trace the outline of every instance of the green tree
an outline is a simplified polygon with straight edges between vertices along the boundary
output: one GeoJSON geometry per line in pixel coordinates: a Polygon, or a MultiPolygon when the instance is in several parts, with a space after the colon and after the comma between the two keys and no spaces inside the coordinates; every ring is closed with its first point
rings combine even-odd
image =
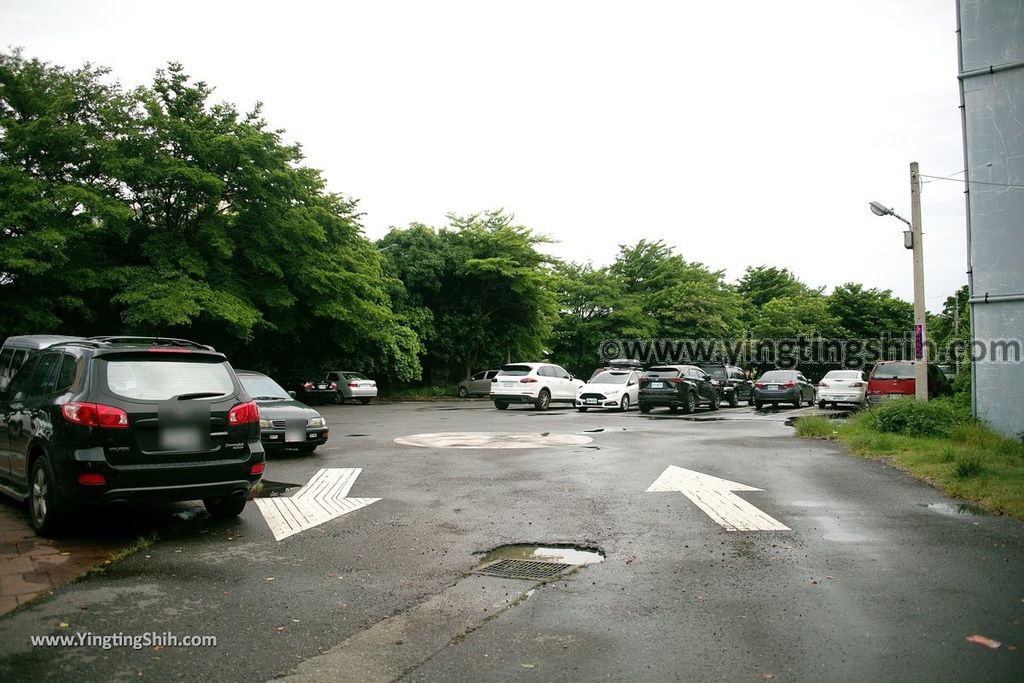
{"type": "Polygon", "coordinates": [[[891,290],[865,289],[861,284],[847,283],[837,288],[827,297],[828,311],[837,318],[843,329],[843,334],[851,339],[879,339],[883,334],[897,339],[912,331],[914,317],[912,304],[894,297],[891,290]]]}
{"type": "Polygon", "coordinates": [[[4,294],[20,306],[1,312],[10,331],[94,334],[127,333],[189,336],[211,343],[246,364],[273,370],[301,364],[312,368],[351,362],[364,369],[400,379],[418,376],[418,337],[393,312],[377,252],[361,233],[355,201],[326,191],[320,172],[302,165],[300,146],[283,142],[281,131],[270,130],[257,108],[243,116],[231,104],[209,104],[212,88],[201,82],[192,82],[179,64],[157,72],[152,86],[125,92],[99,69],[68,71],[14,54],[0,56],[0,172],[8,182],[0,196],[0,216],[4,224],[0,260],[4,294]]]}
{"type": "Polygon", "coordinates": [[[753,308],[757,308],[776,298],[786,297],[795,298],[815,292],[820,294],[822,290],[815,290],[811,289],[786,268],[777,268],[764,265],[755,267],[748,267],[736,286],[740,294],[753,308]]]}
{"type": "Polygon", "coordinates": [[[466,216],[448,215],[449,225],[437,230],[416,223],[406,229],[394,229],[377,244],[389,262],[388,270],[403,282],[400,310],[407,311],[411,318],[421,321],[429,335],[424,354],[430,382],[448,383],[452,372],[465,378],[481,363],[490,365],[510,359],[540,358],[545,352],[556,310],[551,259],[536,248],[547,240],[513,221],[513,217],[499,210],[466,216]]]}

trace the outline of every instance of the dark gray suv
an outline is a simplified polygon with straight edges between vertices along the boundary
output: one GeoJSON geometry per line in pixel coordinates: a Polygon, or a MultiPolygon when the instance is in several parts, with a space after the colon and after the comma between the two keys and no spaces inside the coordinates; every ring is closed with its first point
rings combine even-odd
{"type": "Polygon", "coordinates": [[[0,458],[7,466],[0,469],[0,490],[16,499],[29,501],[31,525],[41,534],[53,533],[67,514],[76,509],[122,501],[165,501],[202,500],[213,517],[237,516],[243,509],[252,486],[261,479],[266,458],[260,440],[259,410],[241,386],[225,356],[209,347],[185,340],[154,338],[103,337],[60,342],[41,350],[28,360],[0,395],[0,458]]]}

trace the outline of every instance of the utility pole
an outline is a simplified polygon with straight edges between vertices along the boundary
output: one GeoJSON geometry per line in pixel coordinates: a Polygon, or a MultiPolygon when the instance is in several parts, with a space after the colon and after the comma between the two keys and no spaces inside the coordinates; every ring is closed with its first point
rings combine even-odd
{"type": "Polygon", "coordinates": [[[916,395],[917,401],[928,402],[928,354],[925,329],[926,319],[924,284],[922,232],[921,223],[921,182],[918,162],[911,162],[910,169],[912,211],[912,233],[915,325],[914,333],[915,355],[915,375],[916,395]]]}

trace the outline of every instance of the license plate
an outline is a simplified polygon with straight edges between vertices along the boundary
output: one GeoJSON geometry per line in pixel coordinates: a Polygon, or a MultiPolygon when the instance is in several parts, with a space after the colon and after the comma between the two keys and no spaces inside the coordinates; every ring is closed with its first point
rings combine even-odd
{"type": "Polygon", "coordinates": [[[585,402],[588,404],[597,404],[598,400],[595,398],[587,398],[585,402]]]}
{"type": "Polygon", "coordinates": [[[199,450],[202,444],[202,435],[199,429],[186,427],[166,427],[160,431],[160,445],[162,450],[175,451],[199,450]]]}
{"type": "Polygon", "coordinates": [[[779,385],[767,385],[767,387],[766,388],[770,390],[777,390],[779,389],[779,385]]]}
{"type": "Polygon", "coordinates": [[[327,389],[327,385],[325,384],[320,384],[316,386],[318,387],[317,388],[321,390],[327,389]]]}
{"type": "Polygon", "coordinates": [[[285,442],[300,442],[306,440],[306,435],[304,427],[295,426],[295,427],[290,426],[286,428],[285,437],[285,442]]]}
{"type": "Polygon", "coordinates": [[[505,388],[510,388],[514,386],[514,382],[501,382],[501,386],[505,388]]]}
{"type": "Polygon", "coordinates": [[[652,387],[650,388],[660,389],[664,388],[664,383],[660,382],[652,382],[650,386],[652,387]]]}

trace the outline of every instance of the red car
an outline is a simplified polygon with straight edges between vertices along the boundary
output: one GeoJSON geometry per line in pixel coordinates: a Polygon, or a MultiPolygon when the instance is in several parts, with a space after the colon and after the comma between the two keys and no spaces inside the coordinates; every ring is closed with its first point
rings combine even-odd
{"type": "MultiPolygon", "coordinates": [[[[868,377],[867,400],[869,405],[876,405],[890,399],[897,398],[912,397],[916,395],[915,361],[883,361],[875,364],[868,377]]],[[[927,368],[928,376],[928,398],[951,394],[951,385],[937,365],[929,363],[927,368]]]]}

